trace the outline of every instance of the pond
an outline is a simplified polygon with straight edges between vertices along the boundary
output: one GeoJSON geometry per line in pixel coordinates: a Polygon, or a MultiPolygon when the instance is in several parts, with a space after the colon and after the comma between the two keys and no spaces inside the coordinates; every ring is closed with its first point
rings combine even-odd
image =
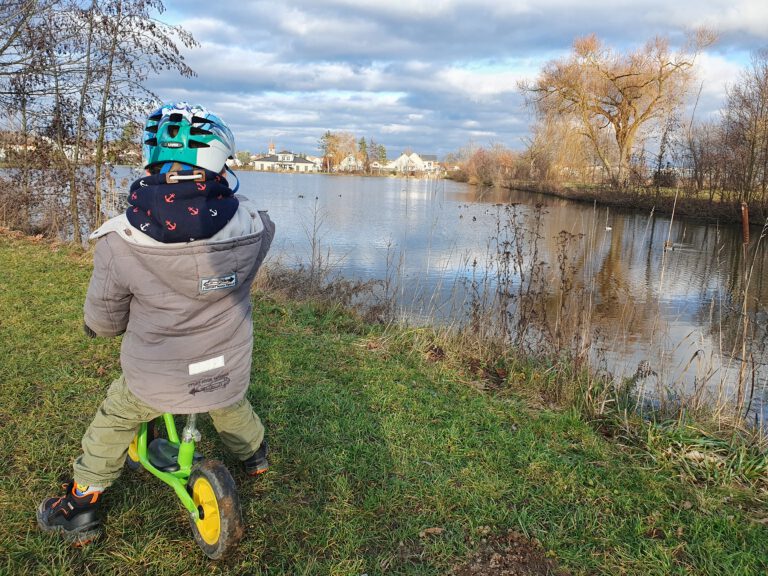
{"type": "MultiPolygon", "coordinates": [[[[270,258],[287,265],[310,262],[313,244],[339,275],[352,279],[393,279],[400,315],[412,322],[437,321],[462,322],[468,319],[467,303],[482,296],[478,286],[493,293],[501,281],[520,297],[522,286],[537,276],[535,315],[546,316],[557,325],[556,331],[570,330],[589,330],[590,336],[580,341],[589,347],[590,360],[618,378],[653,373],[642,381],[657,392],[668,387],[690,395],[705,392],[706,402],[723,402],[734,396],[741,380],[743,393],[757,418],[762,418],[766,382],[768,299],[768,255],[758,229],[752,229],[750,246],[743,247],[741,227],[733,224],[706,224],[650,214],[629,213],[522,191],[483,189],[450,181],[372,177],[240,172],[241,192],[269,212],[278,229],[270,258]],[[565,293],[578,294],[578,300],[566,304],[565,293]],[[746,311],[749,323],[741,322],[746,311]]],[[[512,298],[505,303],[506,312],[522,311],[523,301],[512,298]]]]}

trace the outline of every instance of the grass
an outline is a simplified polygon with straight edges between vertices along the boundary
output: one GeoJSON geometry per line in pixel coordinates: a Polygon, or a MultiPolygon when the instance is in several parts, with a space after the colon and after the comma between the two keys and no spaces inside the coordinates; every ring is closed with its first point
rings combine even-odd
{"type": "MultiPolygon", "coordinates": [[[[43,498],[58,492],[58,481],[69,478],[82,435],[111,380],[119,374],[119,339],[88,340],[82,333],[82,304],[91,268],[91,256],[64,247],[5,234],[0,237],[0,413],[0,507],[0,574],[114,575],[153,574],[445,574],[469,557],[485,535],[513,529],[541,542],[546,554],[574,574],[679,574],[734,575],[765,574],[768,569],[768,504],[758,488],[688,476],[637,448],[603,436],[576,411],[545,407],[509,385],[487,390],[473,384],[471,375],[445,361],[431,361],[409,333],[371,327],[336,309],[256,295],[254,365],[249,397],[266,423],[273,450],[269,474],[253,482],[223,450],[207,418],[203,418],[203,452],[226,462],[237,482],[248,531],[235,556],[219,563],[208,561],[192,542],[185,514],[170,491],[147,475],[126,472],[106,496],[105,537],[89,547],[75,550],[37,529],[34,510],[43,498]]],[[[522,381],[535,381],[539,366],[525,366],[514,377],[522,381]]]]}
{"type": "MultiPolygon", "coordinates": [[[[711,200],[708,191],[696,192],[689,187],[661,187],[657,190],[654,186],[632,186],[626,189],[618,190],[604,184],[589,184],[574,182],[551,182],[524,180],[513,180],[502,184],[506,188],[523,190],[567,199],[579,202],[592,203],[635,212],[646,212],[653,209],[655,214],[670,214],[674,212],[676,216],[711,223],[742,223],[741,207],[738,194],[734,191],[715,191],[711,200]]],[[[763,203],[756,199],[750,201],[750,223],[755,226],[764,224],[766,208],[763,203]]]]}

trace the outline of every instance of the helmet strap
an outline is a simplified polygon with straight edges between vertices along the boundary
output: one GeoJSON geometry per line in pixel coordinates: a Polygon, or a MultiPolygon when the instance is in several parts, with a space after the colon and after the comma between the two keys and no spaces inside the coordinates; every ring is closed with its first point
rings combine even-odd
{"type": "Polygon", "coordinates": [[[180,163],[176,162],[165,162],[161,168],[159,173],[164,174],[170,171],[190,170],[192,167],[185,164],[180,163]]]}
{"type": "Polygon", "coordinates": [[[235,173],[229,166],[225,164],[225,167],[226,171],[233,175],[236,181],[235,187],[231,189],[233,193],[237,192],[238,189],[240,184],[239,179],[235,173]]]}

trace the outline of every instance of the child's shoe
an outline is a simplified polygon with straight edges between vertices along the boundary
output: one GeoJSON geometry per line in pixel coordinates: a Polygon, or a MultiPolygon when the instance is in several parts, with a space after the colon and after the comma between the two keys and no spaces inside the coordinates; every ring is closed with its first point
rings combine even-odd
{"type": "Polygon", "coordinates": [[[254,476],[265,473],[268,470],[269,466],[267,459],[268,449],[268,444],[265,438],[256,452],[243,462],[247,474],[254,476]]]}
{"type": "Polygon", "coordinates": [[[42,530],[49,532],[57,532],[67,541],[78,547],[90,543],[100,535],[101,530],[100,509],[102,491],[87,492],[81,495],[76,483],[74,481],[64,486],[67,493],[61,498],[49,498],[42,502],[37,511],[38,524],[42,530]]]}

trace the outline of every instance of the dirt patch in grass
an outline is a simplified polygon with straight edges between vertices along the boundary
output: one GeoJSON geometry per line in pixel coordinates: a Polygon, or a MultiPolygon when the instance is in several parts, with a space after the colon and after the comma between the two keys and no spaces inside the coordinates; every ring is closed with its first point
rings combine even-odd
{"type": "Polygon", "coordinates": [[[471,558],[465,563],[454,567],[451,572],[453,576],[570,576],[570,573],[558,567],[555,561],[547,557],[540,544],[515,531],[509,530],[506,534],[498,535],[490,535],[482,539],[478,548],[471,558]]]}

